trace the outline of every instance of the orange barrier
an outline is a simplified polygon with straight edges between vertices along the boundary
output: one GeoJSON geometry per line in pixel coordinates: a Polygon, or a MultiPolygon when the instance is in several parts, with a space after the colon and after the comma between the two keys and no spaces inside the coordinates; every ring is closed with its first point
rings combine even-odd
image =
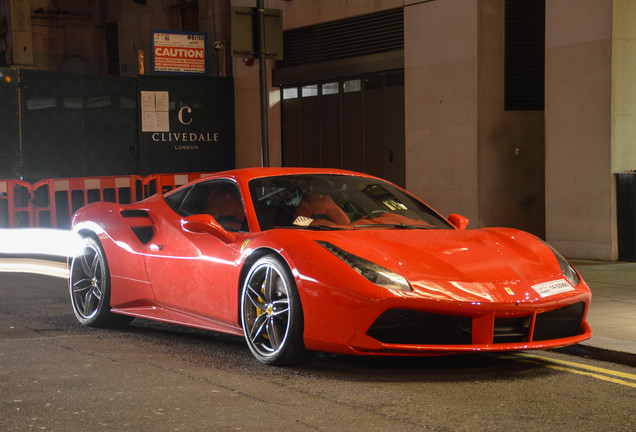
{"type": "Polygon", "coordinates": [[[36,182],[33,187],[35,204],[34,213],[36,227],[70,228],[71,218],[75,211],[87,204],[99,201],[113,202],[125,204],[141,200],[141,178],[137,176],[129,176],[95,177],[56,179],[46,179],[36,182]]]}
{"type": "Polygon", "coordinates": [[[32,187],[30,183],[19,180],[0,180],[0,227],[4,228],[33,227],[33,203],[31,199],[32,187]]]}
{"type": "Polygon", "coordinates": [[[122,176],[49,179],[41,180],[33,184],[19,180],[0,180],[0,228],[28,227],[57,228],[69,228],[75,211],[87,204],[98,201],[102,201],[126,204],[144,199],[158,192],[164,193],[189,182],[209,175],[209,173],[183,173],[181,174],[155,174],[144,177],[134,175],[122,176]]]}
{"type": "Polygon", "coordinates": [[[165,193],[175,188],[183,185],[200,178],[210,175],[212,173],[184,173],[180,174],[155,174],[145,177],[142,181],[144,199],[158,192],[165,193]]]}

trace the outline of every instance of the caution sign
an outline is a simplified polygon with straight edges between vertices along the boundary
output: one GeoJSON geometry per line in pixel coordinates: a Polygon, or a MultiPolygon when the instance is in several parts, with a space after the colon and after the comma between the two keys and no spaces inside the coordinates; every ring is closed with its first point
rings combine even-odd
{"type": "Polygon", "coordinates": [[[152,69],[153,73],[187,74],[196,74],[205,75],[207,72],[206,63],[207,33],[189,32],[180,32],[153,30],[151,35],[152,39],[152,69]]]}

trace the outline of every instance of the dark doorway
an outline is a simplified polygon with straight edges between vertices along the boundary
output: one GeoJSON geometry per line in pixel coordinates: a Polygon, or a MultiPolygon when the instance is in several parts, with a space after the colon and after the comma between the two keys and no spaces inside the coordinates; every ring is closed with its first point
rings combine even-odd
{"type": "Polygon", "coordinates": [[[384,178],[401,186],[405,186],[404,86],[404,70],[395,70],[339,79],[283,86],[281,90],[282,124],[282,157],[284,166],[307,166],[331,168],[340,168],[363,172],[384,178]]]}

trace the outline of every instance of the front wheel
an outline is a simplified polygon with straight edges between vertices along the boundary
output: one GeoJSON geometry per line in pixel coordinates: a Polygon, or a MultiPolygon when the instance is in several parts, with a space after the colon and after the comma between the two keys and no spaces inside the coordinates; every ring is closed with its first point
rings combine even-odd
{"type": "Polygon", "coordinates": [[[98,241],[91,237],[86,237],[84,241],[82,253],[72,259],[70,268],[69,287],[72,305],[75,315],[79,322],[85,326],[104,327],[128,324],[134,318],[110,313],[110,276],[106,257],[98,241]]]}
{"type": "Polygon", "coordinates": [[[241,318],[246,340],[251,351],[256,358],[263,363],[278,366],[298,364],[307,360],[308,356],[303,340],[303,313],[300,299],[295,282],[288,268],[280,259],[273,255],[268,255],[258,260],[249,271],[242,289],[241,304],[241,318]]]}

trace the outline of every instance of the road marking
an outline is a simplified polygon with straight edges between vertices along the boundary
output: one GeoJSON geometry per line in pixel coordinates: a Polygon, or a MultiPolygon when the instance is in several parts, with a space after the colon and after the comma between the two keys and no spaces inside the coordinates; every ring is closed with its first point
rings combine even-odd
{"type": "Polygon", "coordinates": [[[533,354],[523,353],[516,353],[512,358],[522,361],[544,365],[549,368],[565,371],[587,376],[606,381],[626,386],[636,388],[636,375],[618,371],[611,370],[584,364],[551,358],[533,354]]]}

